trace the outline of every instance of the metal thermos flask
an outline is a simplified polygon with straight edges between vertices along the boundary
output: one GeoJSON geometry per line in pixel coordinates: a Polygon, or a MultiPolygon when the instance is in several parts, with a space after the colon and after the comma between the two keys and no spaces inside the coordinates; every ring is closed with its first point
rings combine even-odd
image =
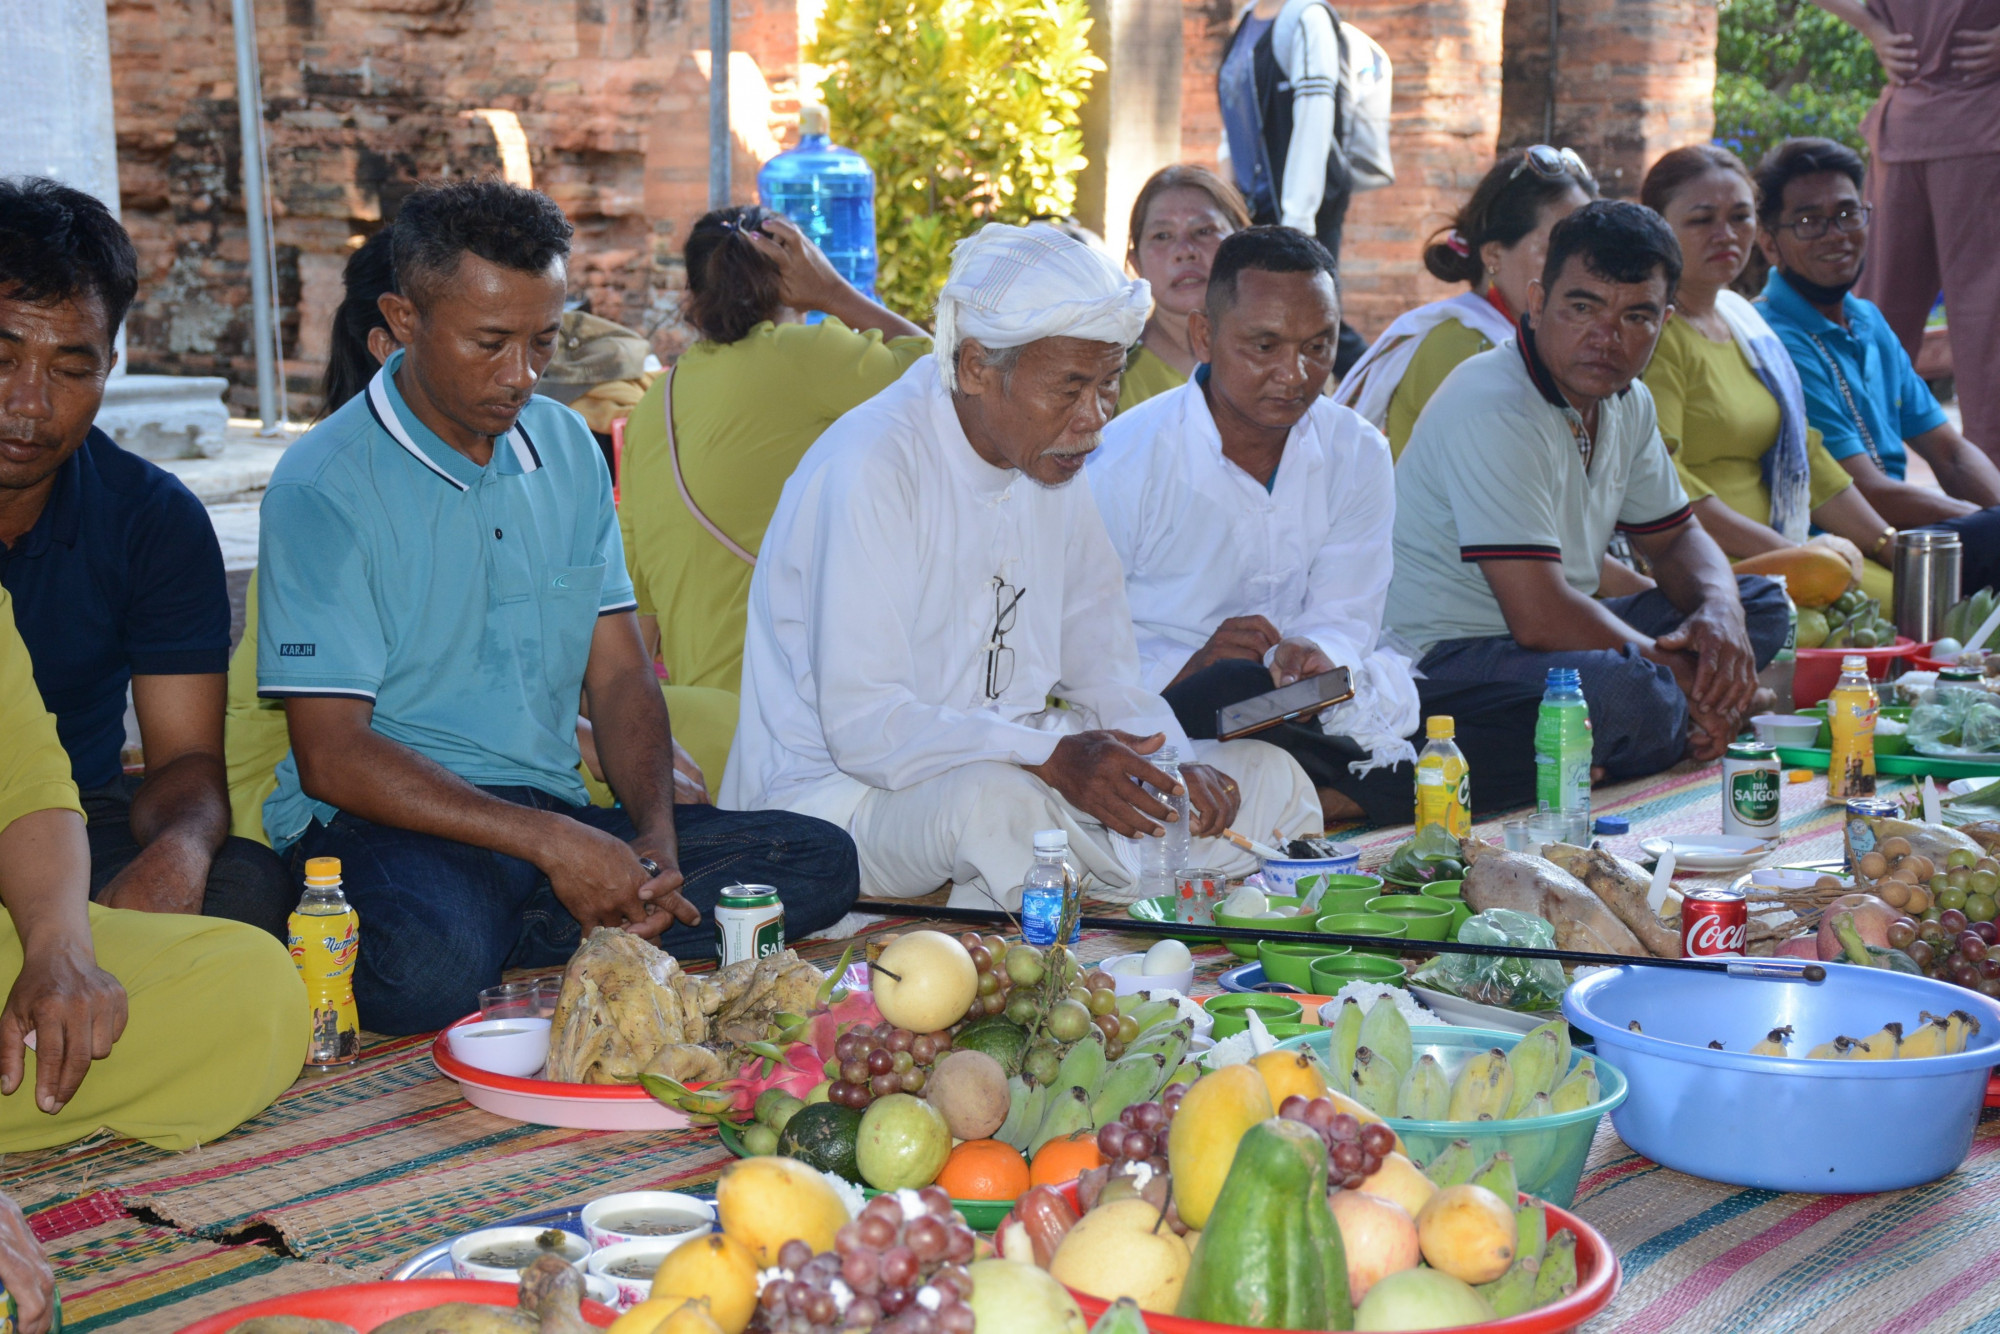
{"type": "Polygon", "coordinates": [[[1899,633],[1921,644],[1936,639],[1945,613],[1959,600],[1962,549],[1958,533],[1943,528],[1917,528],[1898,533],[1893,548],[1893,620],[1899,633]]]}

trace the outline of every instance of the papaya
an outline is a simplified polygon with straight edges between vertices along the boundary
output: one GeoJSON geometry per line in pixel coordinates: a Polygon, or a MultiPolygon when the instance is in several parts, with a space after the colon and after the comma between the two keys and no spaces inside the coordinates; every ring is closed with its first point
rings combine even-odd
{"type": "Polygon", "coordinates": [[[1253,1065],[1226,1066],[1198,1079],[1186,1092],[1169,1129],[1167,1154],[1178,1215],[1192,1229],[1202,1229],[1229,1173],[1240,1138],[1252,1127],[1274,1116],[1276,1110],[1263,1077],[1253,1065]]]}
{"type": "Polygon", "coordinates": [[[1353,1316],[1343,1244],[1327,1198],[1328,1159],[1322,1139],[1306,1125],[1273,1117],[1250,1128],[1241,1138],[1207,1227],[1201,1231],[1175,1311],[1179,1316],[1227,1325],[1306,1331],[1352,1329],[1353,1316]]]}
{"type": "Polygon", "coordinates": [[[1824,546],[1807,545],[1766,552],[1734,563],[1733,570],[1738,574],[1785,576],[1788,595],[1799,608],[1824,608],[1846,593],[1858,580],[1858,571],[1843,555],[1824,546]]]}

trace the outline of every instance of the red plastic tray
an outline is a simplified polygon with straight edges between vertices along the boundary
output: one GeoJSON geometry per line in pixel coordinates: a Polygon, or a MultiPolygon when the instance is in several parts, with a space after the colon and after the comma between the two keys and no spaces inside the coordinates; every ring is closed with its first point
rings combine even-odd
{"type": "MultiPolygon", "coordinates": [[[[1481,1324],[1455,1327],[1455,1334],[1555,1334],[1576,1329],[1610,1304],[1622,1284],[1622,1270],[1614,1251],[1600,1233],[1575,1215],[1553,1205],[1546,1206],[1550,1234],[1568,1227],[1577,1238],[1578,1287],[1568,1298],[1520,1315],[1481,1324]]],[[[1148,1311],[1144,1318],[1151,1334],[1260,1334],[1245,1327],[1208,1322],[1148,1311]]],[[[1087,1320],[1093,1323],[1112,1303],[1071,1289],[1087,1320]]],[[[1074,1206],[1075,1183],[1058,1187],[1074,1206]]],[[[1290,1331],[1267,1331],[1262,1334],[1303,1334],[1290,1331]]]]}
{"type": "Polygon", "coordinates": [[[1990,1077],[1983,1105],[1989,1108],[2000,1107],[2000,1074],[1990,1077]]]}
{"type": "MultiPolygon", "coordinates": [[[[233,1308],[183,1327],[179,1334],[222,1334],[242,1322],[256,1317],[287,1315],[343,1322],[366,1334],[379,1325],[400,1316],[450,1302],[467,1302],[512,1308],[517,1303],[517,1289],[513,1284],[455,1279],[419,1280],[363,1283],[288,1294],[233,1308]]],[[[582,1315],[591,1326],[607,1329],[617,1316],[611,1308],[586,1299],[582,1305],[582,1315]]]]}

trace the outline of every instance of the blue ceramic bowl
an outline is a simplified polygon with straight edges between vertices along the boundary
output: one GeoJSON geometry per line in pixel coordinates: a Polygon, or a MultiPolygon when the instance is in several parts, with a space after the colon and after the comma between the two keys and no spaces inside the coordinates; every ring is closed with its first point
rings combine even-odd
{"type": "Polygon", "coordinates": [[[1823,982],[1731,978],[1725,974],[1625,966],[1598,972],[1569,987],[1562,1007],[1571,1024],[1593,1035],[1601,1059],[1626,1075],[1631,1095],[1611,1113],[1618,1135],[1636,1152],[1690,1175],[1735,1185],[1789,1192],[1868,1193],[1913,1187],[1953,1172],[1969,1152],[1992,1067],[2000,1063],[2000,1003],[1949,983],[1883,970],[1830,963],[1823,982]],[[1865,1039],[1893,1020],[1913,1029],[1921,1010],[1944,1015],[1959,1008],[1975,1016],[1983,1027],[1957,1055],[1880,1061],[1805,1059],[1806,1051],[1839,1035],[1865,1039]],[[1771,1029],[1792,1025],[1791,1058],[1752,1056],[1747,1050],[1771,1029]]]}
{"type": "Polygon", "coordinates": [[[1350,843],[1337,844],[1340,854],[1332,858],[1266,860],[1263,864],[1263,878],[1267,891],[1273,894],[1288,895],[1297,893],[1296,886],[1300,877],[1316,873],[1325,872],[1346,874],[1358,872],[1360,850],[1358,845],[1350,843]]]}

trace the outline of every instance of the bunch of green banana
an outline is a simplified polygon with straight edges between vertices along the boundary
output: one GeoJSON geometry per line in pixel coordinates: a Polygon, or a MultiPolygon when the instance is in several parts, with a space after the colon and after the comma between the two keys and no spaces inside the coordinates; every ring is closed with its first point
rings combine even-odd
{"type": "Polygon", "coordinates": [[[1967,636],[1978,629],[2000,601],[1993,588],[1987,586],[1962,599],[1946,612],[1939,625],[1939,637],[1947,638],[1963,643],[1967,636]]]}
{"type": "Polygon", "coordinates": [[[1117,1061],[1108,1061],[1101,1037],[1093,1032],[1066,1049],[1053,1078],[1044,1085],[1018,1074],[1009,1079],[1010,1109],[994,1136],[1030,1156],[1051,1140],[1099,1127],[1117,1119],[1128,1105],[1155,1099],[1174,1077],[1181,1074],[1193,1033],[1192,1021],[1181,1020],[1174,1000],[1139,1001],[1125,1010],[1140,1026],[1140,1032],[1117,1061]]]}
{"type": "MultiPolygon", "coordinates": [[[[1979,1019],[1964,1010],[1956,1010],[1944,1017],[1922,1011],[1914,1028],[1893,1021],[1865,1039],[1842,1035],[1812,1047],[1806,1054],[1807,1059],[1881,1060],[1888,1059],[1912,1059],[1956,1054],[1964,1050],[1968,1037],[1981,1031],[1979,1019]]],[[[1784,1055],[1784,1042],[1789,1040],[1789,1029],[1774,1031],[1750,1049],[1754,1055],[1784,1055]]]]}
{"type": "Polygon", "coordinates": [[[1452,1141],[1423,1171],[1439,1189],[1467,1183],[1483,1187],[1513,1210],[1519,1237],[1514,1260],[1503,1276],[1476,1288],[1501,1319],[1517,1315],[1567,1297],[1578,1283],[1574,1235],[1566,1229],[1548,1236],[1547,1206],[1537,1200],[1520,1201],[1518,1165],[1513,1155],[1501,1150],[1480,1164],[1468,1139],[1452,1141]]]}

